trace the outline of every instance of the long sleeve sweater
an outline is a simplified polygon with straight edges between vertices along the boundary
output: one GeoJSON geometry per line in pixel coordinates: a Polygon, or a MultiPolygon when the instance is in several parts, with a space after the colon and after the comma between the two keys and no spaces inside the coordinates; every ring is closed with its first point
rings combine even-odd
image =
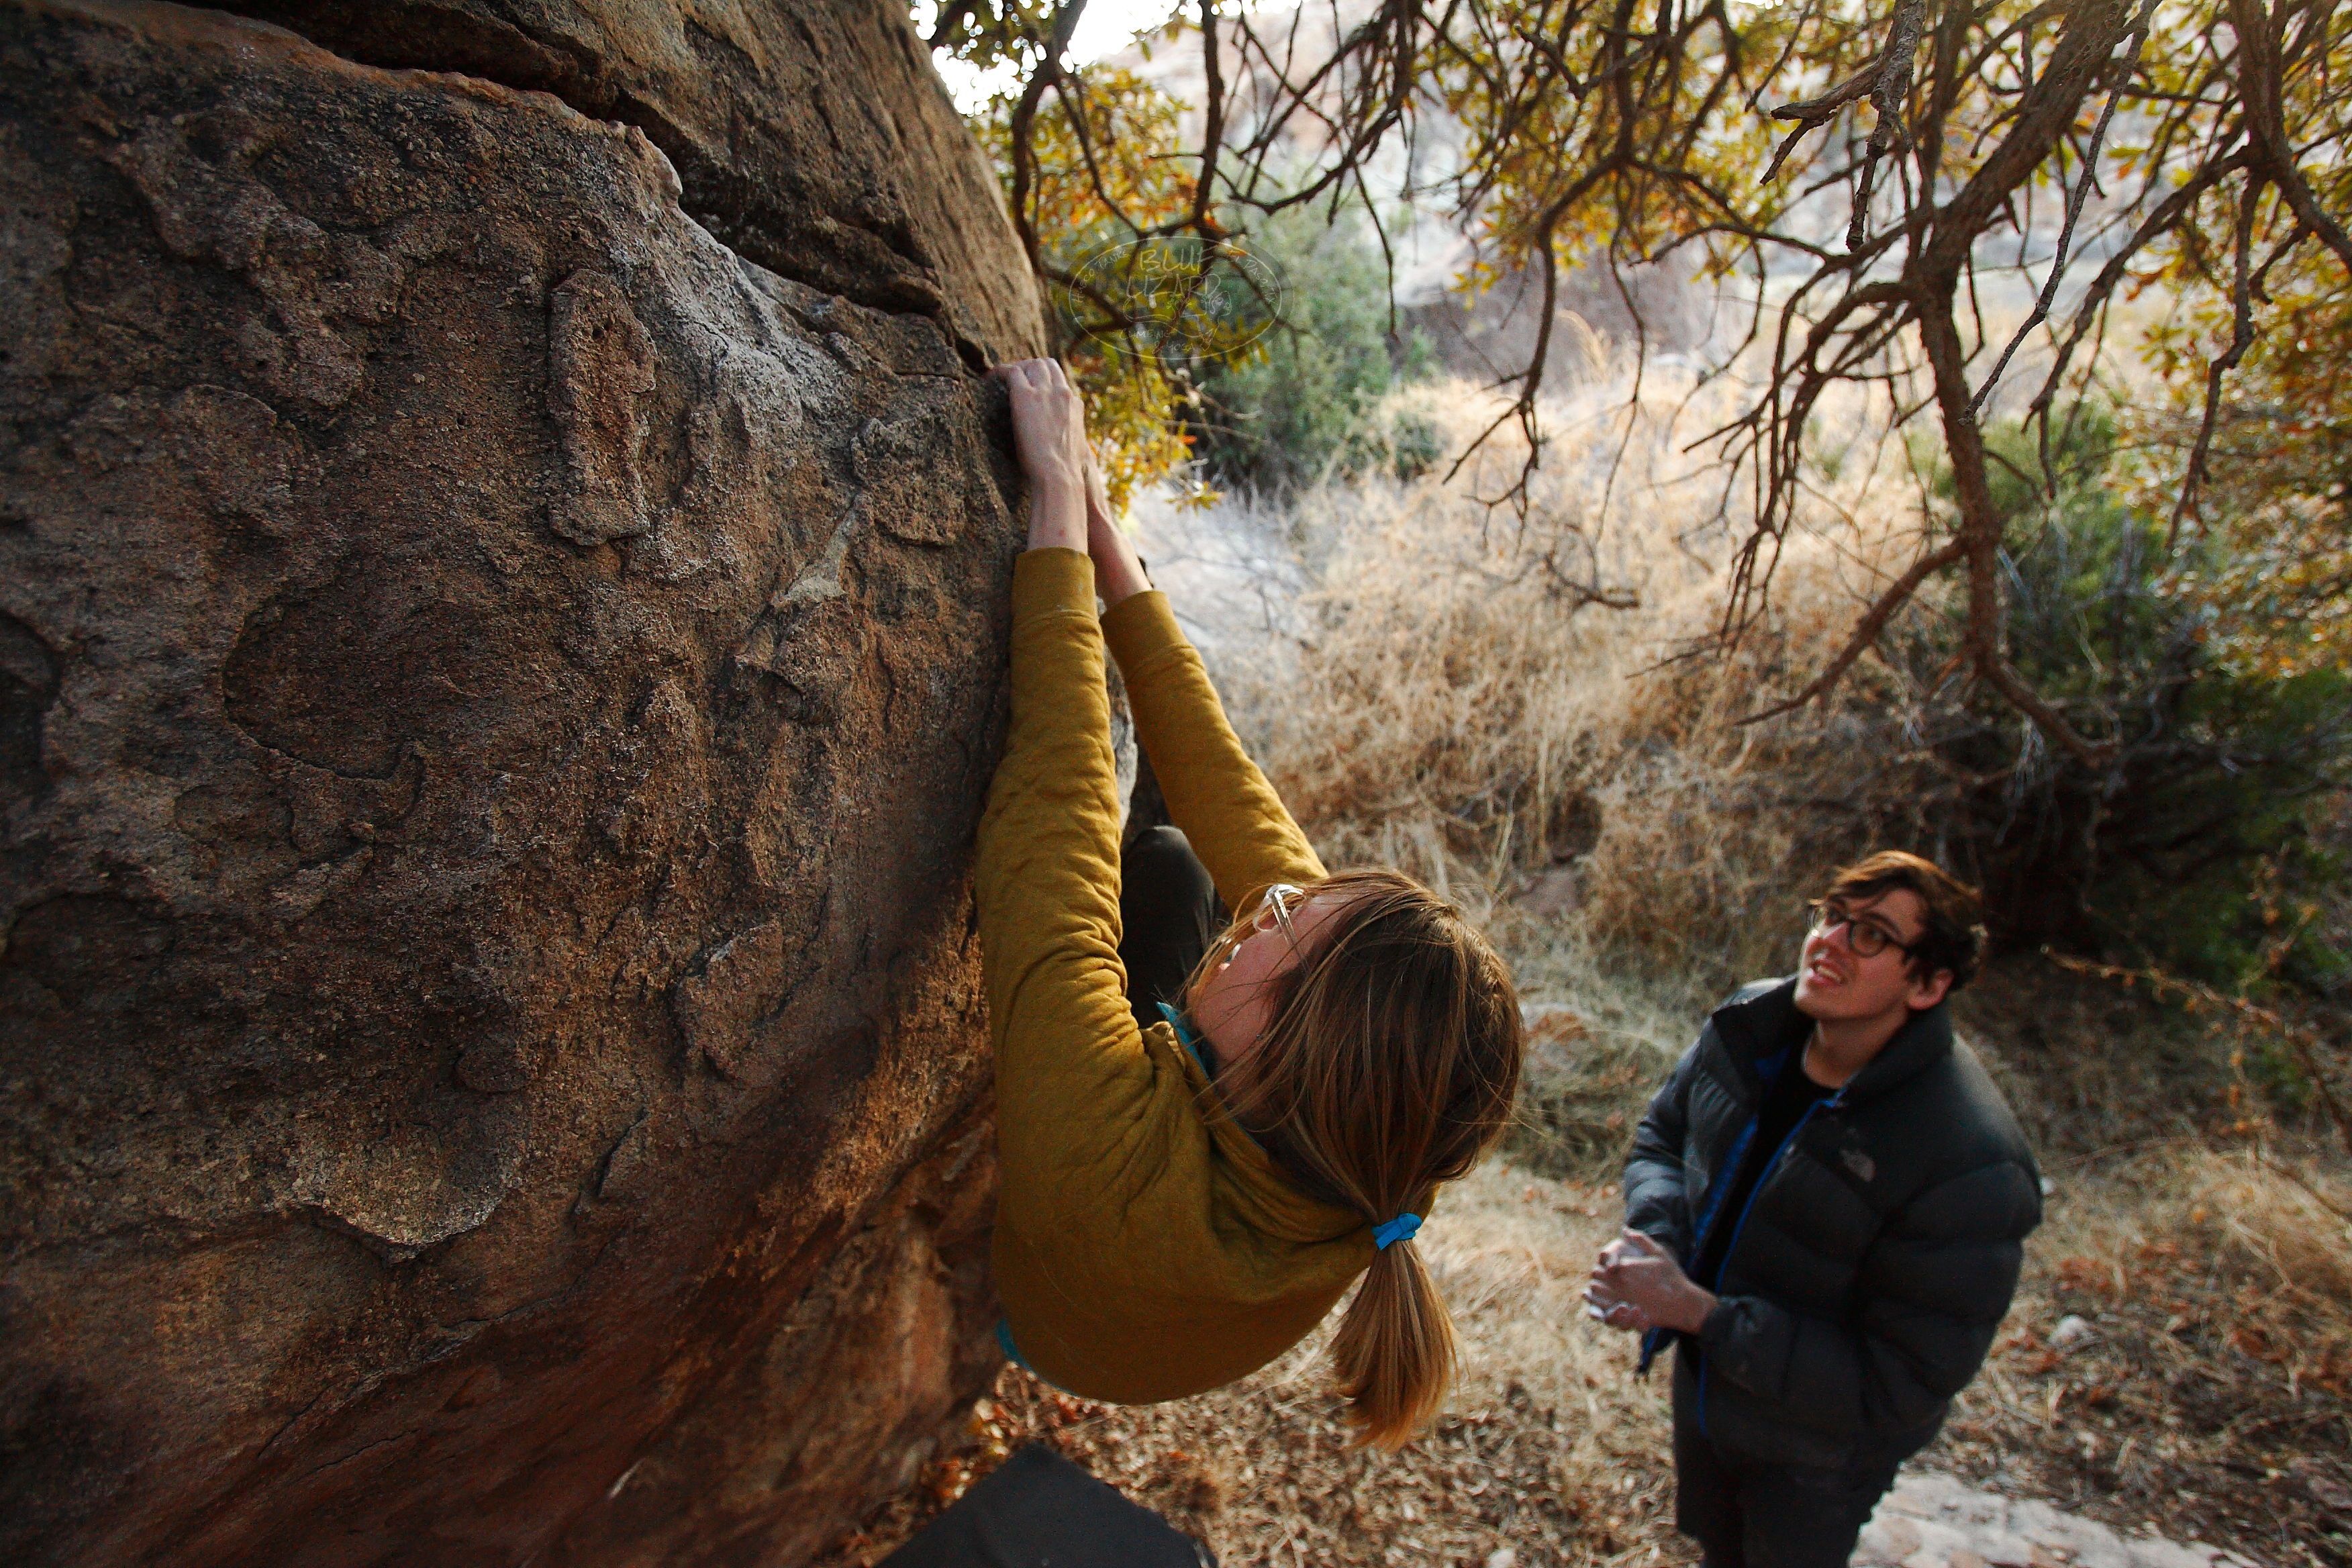
{"type": "Polygon", "coordinates": [[[1074,1394],[1123,1404],[1180,1398],[1232,1382],[1272,1361],[1314,1328],[1375,1255],[1365,1217],[1304,1195],[1228,1115],[1196,1059],[1165,1023],[1138,1030],[1119,959],[1119,820],[1104,678],[1105,643],[1118,658],[1142,743],[1170,807],[1230,908],[1244,909],[1269,882],[1309,883],[1325,874],[1314,852],[1230,727],[1200,661],[1159,592],[1136,595],[1097,620],[1091,561],[1072,550],[1036,550],[1021,555],[1014,572],[1011,729],[980,830],[978,899],[996,1074],[1001,1192],[993,1240],[994,1275],[1016,1348],[1038,1374],[1074,1394]]]}

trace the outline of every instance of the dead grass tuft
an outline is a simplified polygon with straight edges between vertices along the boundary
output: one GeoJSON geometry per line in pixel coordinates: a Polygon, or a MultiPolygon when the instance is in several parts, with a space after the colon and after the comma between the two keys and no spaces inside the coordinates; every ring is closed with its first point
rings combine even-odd
{"type": "MultiPolygon", "coordinates": [[[[1302,499],[1292,520],[1293,588],[1265,635],[1211,655],[1237,725],[1328,860],[1402,865],[1483,916],[1516,898],[1521,918],[1660,969],[1686,968],[1720,984],[1784,960],[1800,885],[1861,843],[1916,836],[1925,763],[1900,743],[1901,713],[1918,699],[1895,669],[1865,660],[1832,706],[1741,728],[1767,694],[1800,685],[1837,646],[1872,588],[1915,547],[1915,513],[1878,465],[1858,462],[1777,564],[1772,611],[1727,659],[1677,658],[1718,631],[1725,531],[1715,490],[1679,469],[1681,447],[1714,408],[1664,389],[1628,416],[1570,410],[1563,424],[1585,423],[1589,447],[1547,458],[1526,527],[1481,503],[1517,462],[1501,440],[1462,479],[1323,489],[1302,499]],[[1595,587],[1633,607],[1594,604],[1595,587]]],[[[1457,387],[1428,411],[1465,437],[1486,412],[1478,395],[1457,387]]]]}
{"type": "Polygon", "coordinates": [[[2236,1279],[2241,1318],[2229,1331],[2234,1349],[2285,1369],[2291,1384],[2309,1381],[2340,1399],[2352,1399],[2352,1184],[2251,1149],[2228,1154],[2204,1152],[2189,1174],[2194,1203],[2186,1217],[2193,1233],[2210,1223],[2222,1268],[2236,1279]]]}
{"type": "Polygon", "coordinates": [[[1597,1029],[1563,1005],[1536,1008],[1529,1030],[1520,1109],[1504,1144],[1512,1161],[1538,1175],[1603,1183],[1622,1171],[1634,1131],[1671,1058],[1643,1037],[1618,1030],[1597,1029]]]}

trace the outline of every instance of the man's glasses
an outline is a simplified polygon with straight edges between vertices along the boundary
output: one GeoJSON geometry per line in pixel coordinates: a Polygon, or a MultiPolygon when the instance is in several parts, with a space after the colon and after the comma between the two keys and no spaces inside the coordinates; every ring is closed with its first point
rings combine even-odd
{"type": "Polygon", "coordinates": [[[1810,930],[1813,934],[1824,934],[1839,925],[1846,926],[1848,942],[1856,955],[1865,959],[1874,957],[1892,948],[1914,957],[1916,943],[1907,943],[1881,924],[1826,900],[1811,901],[1810,930]]]}

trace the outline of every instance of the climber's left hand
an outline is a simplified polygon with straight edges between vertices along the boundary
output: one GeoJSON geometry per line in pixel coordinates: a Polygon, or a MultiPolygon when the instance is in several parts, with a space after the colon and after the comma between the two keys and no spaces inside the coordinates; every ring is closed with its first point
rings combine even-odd
{"type": "Polygon", "coordinates": [[[1057,360],[1034,359],[997,366],[989,373],[1005,385],[1010,395],[1017,456],[1030,489],[1029,548],[1087,549],[1085,475],[1087,457],[1083,401],[1057,360]]]}

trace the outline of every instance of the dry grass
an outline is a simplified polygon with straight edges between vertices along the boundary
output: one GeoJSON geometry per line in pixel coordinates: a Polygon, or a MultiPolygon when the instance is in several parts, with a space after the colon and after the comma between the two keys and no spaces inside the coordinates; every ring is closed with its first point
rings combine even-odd
{"type": "MultiPolygon", "coordinates": [[[[1517,449],[1500,438],[1464,477],[1318,489],[1301,500],[1291,520],[1297,582],[1279,631],[1211,656],[1239,728],[1328,859],[1402,865],[1480,913],[1539,885],[1530,915],[1655,969],[1693,966],[1713,984],[1759,968],[1788,923],[1790,880],[1835,859],[1855,841],[1904,833],[1923,800],[1923,763],[1902,742],[1902,717],[1916,698],[1895,670],[1865,660],[1834,705],[1748,728],[1734,721],[1807,679],[1831,653],[1891,563],[1907,562],[1916,533],[1896,447],[1854,462],[1812,508],[1776,569],[1772,613],[1727,659],[1675,659],[1718,627],[1727,534],[1711,486],[1680,468],[1679,448],[1721,408],[1712,397],[1686,406],[1666,386],[1631,415],[1608,415],[1614,388],[1560,417],[1589,438],[1549,458],[1525,527],[1478,502],[1516,468],[1517,449]],[[1591,604],[1579,584],[1636,595],[1631,609],[1591,604]]],[[[1486,412],[1475,394],[1454,387],[1429,411],[1465,437],[1486,412]]]]}
{"type": "Polygon", "coordinates": [[[1672,1056],[1630,1032],[1596,1028],[1581,1016],[1564,1008],[1538,1010],[1529,1032],[1519,1112],[1503,1145],[1511,1161],[1530,1172],[1555,1177],[1602,1182],[1622,1169],[1628,1141],[1672,1056]]]}

